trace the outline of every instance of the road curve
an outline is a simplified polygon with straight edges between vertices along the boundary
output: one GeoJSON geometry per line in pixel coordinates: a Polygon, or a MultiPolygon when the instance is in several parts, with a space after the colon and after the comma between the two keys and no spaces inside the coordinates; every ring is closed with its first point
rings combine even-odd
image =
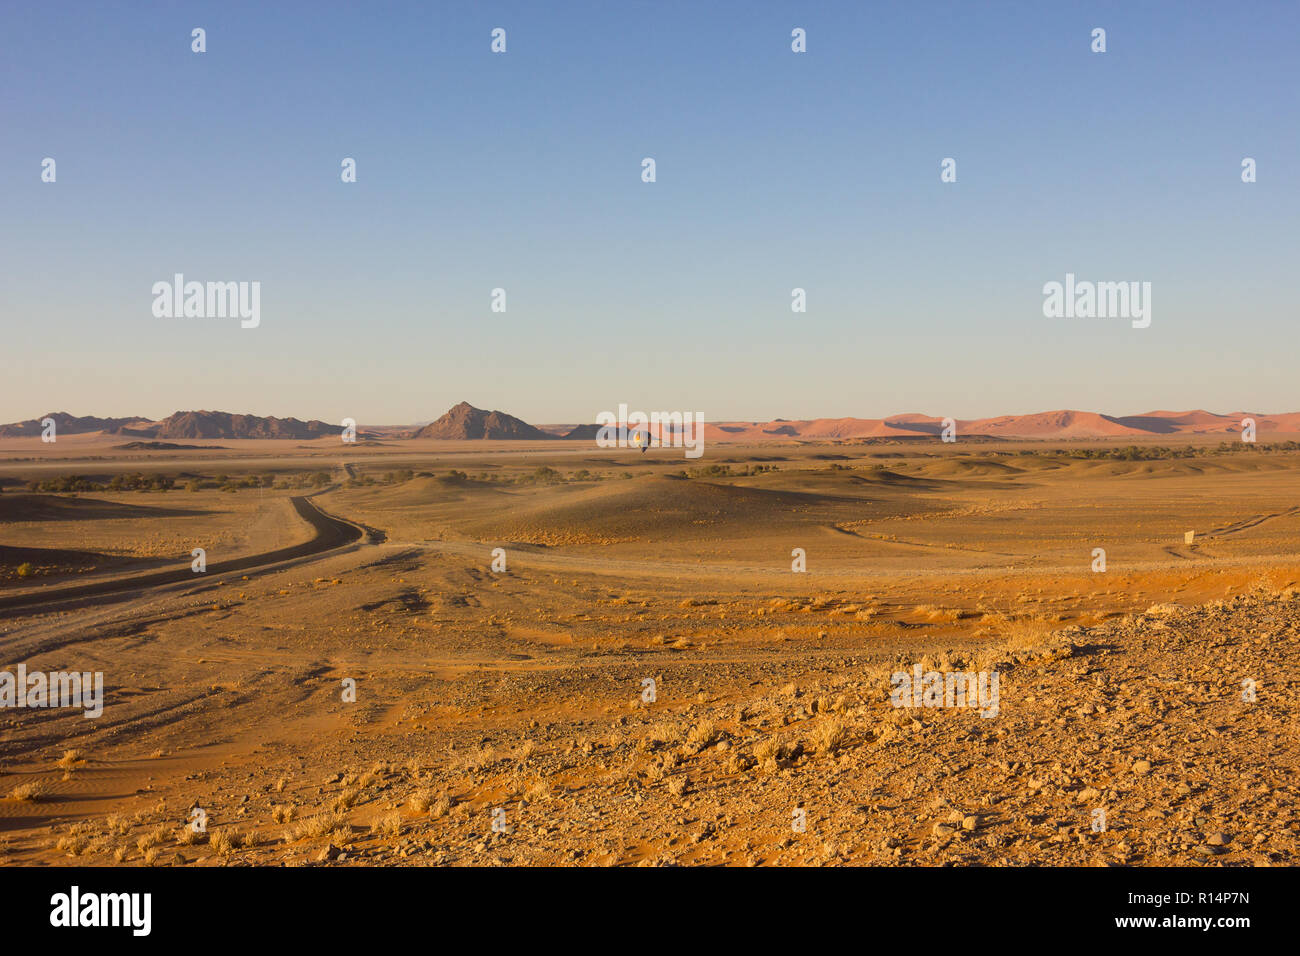
{"type": "Polygon", "coordinates": [[[310,501],[310,496],[297,496],[290,499],[298,514],[314,528],[316,535],[310,540],[297,545],[221,562],[211,563],[203,574],[195,573],[188,565],[176,569],[102,581],[90,584],[51,588],[17,595],[0,597],[0,612],[23,608],[37,608],[58,602],[132,591],[181,582],[200,583],[207,577],[245,571],[330,551],[356,542],[366,535],[366,528],[327,514],[310,501]]]}

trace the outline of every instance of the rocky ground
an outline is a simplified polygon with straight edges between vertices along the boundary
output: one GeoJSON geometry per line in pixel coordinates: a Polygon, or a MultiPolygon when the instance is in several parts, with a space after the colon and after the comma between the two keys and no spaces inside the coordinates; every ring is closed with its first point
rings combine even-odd
{"type": "MultiPolygon", "coordinates": [[[[355,709],[314,749],[269,742],[255,761],[215,761],[160,797],[144,792],[138,810],[56,824],[44,847],[17,841],[0,846],[9,861],[50,854],[103,864],[474,865],[1293,865],[1300,847],[1295,770],[1300,764],[1295,703],[1300,659],[1300,592],[1261,589],[1201,607],[1163,606],[1097,626],[1012,633],[995,647],[964,648],[915,660],[900,653],[866,658],[835,652],[699,664],[689,652],[614,663],[496,671],[445,683],[434,696],[411,695],[394,710],[355,709]],[[979,670],[999,673],[999,714],[986,719],[973,709],[892,707],[890,675],[919,663],[927,670],[979,670]],[[206,834],[184,825],[203,806],[206,834]],[[642,699],[644,678],[655,679],[655,701],[642,699]]],[[[67,777],[95,772],[95,755],[71,752],[59,763],[67,777]]]]}

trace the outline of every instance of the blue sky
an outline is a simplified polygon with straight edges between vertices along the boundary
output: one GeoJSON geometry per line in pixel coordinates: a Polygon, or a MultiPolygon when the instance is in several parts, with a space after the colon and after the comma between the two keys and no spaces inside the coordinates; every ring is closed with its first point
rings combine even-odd
{"type": "Polygon", "coordinates": [[[0,421],[64,410],[77,414],[161,416],[184,407],[392,424],[433,418],[461,399],[540,422],[579,422],[616,407],[701,411],[708,420],[926,413],[964,418],[1072,407],[1123,415],[1157,408],[1300,411],[1294,376],[1300,246],[1299,6],[1293,3],[917,3],[480,2],[412,4],[6,4],[0,19],[0,313],[5,329],[0,421]],[[150,288],[178,271],[195,280],[262,282],[262,325],[245,330],[235,320],[154,318],[150,288]],[[1070,272],[1086,280],[1152,282],[1152,326],[1138,331],[1121,319],[1044,319],[1042,285],[1070,272]],[[790,312],[791,288],[807,289],[808,312],[790,312]],[[792,28],[807,29],[808,53],[790,52],[792,28]],[[492,28],[507,29],[507,53],[490,53],[492,28]],[[957,183],[940,183],[942,158],[957,159],[957,183]],[[342,158],[357,159],[358,182],[340,182],[342,158]],[[506,288],[508,312],[489,311],[492,288],[506,288]],[[1259,182],[1241,183],[1240,162],[1255,157],[1259,182]],[[1090,52],[1092,28],[1107,29],[1107,53],[1090,52]],[[207,30],[207,53],[191,53],[191,28],[207,30]],[[41,183],[41,159],[57,160],[57,183],[41,183]],[[656,158],[657,183],[640,182],[644,156],[656,158]]]}

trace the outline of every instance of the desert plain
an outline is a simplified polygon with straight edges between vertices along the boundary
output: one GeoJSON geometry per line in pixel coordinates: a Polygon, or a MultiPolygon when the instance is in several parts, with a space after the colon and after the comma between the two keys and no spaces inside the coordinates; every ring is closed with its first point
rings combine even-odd
{"type": "Polygon", "coordinates": [[[78,708],[0,709],[0,864],[176,865],[1295,865],[1300,847],[1296,771],[1300,764],[1300,444],[1272,436],[1253,445],[1202,436],[1163,441],[886,438],[714,442],[698,461],[673,448],[597,449],[590,441],[224,440],[219,447],[125,448],[119,435],[0,439],[0,670],[103,672],[103,715],[90,719],[78,708]],[[926,671],[998,674],[996,715],[971,707],[894,706],[893,674],[926,671]]]}

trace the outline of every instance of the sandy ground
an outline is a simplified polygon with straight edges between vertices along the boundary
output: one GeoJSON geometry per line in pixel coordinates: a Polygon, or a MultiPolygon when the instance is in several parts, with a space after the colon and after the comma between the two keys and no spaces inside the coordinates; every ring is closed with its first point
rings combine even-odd
{"type": "MultiPolygon", "coordinates": [[[[1293,864],[1297,853],[1295,680],[1300,620],[1296,452],[1133,461],[1089,460],[1014,445],[955,448],[836,444],[720,448],[696,463],[668,454],[430,442],[428,450],[398,443],[341,461],[337,450],[240,449],[200,462],[159,457],[148,466],[165,473],[276,472],[286,481],[324,468],[339,486],[315,500],[328,512],[378,531],[366,543],[280,568],[174,585],[62,612],[26,613],[0,622],[0,669],[103,671],[104,715],[90,720],[71,708],[0,710],[0,861],[105,864],[934,864],[1293,864]],[[997,716],[969,707],[892,706],[893,674],[921,671],[998,673],[997,716]],[[1093,571],[1095,547],[1106,549],[1106,571],[1093,571]],[[792,571],[793,549],[803,549],[807,571],[792,571]],[[493,549],[504,549],[506,570],[492,571],[493,549]]],[[[185,556],[202,538],[250,553],[294,543],[310,533],[278,491],[42,494],[0,519],[0,545],[68,549],[103,557],[76,578],[133,574],[116,559],[185,556]],[[120,508],[160,509],[136,521],[120,508]]],[[[144,471],[93,445],[61,446],[54,474],[144,471]]],[[[47,468],[27,449],[0,448],[1,502],[47,468]]]]}

